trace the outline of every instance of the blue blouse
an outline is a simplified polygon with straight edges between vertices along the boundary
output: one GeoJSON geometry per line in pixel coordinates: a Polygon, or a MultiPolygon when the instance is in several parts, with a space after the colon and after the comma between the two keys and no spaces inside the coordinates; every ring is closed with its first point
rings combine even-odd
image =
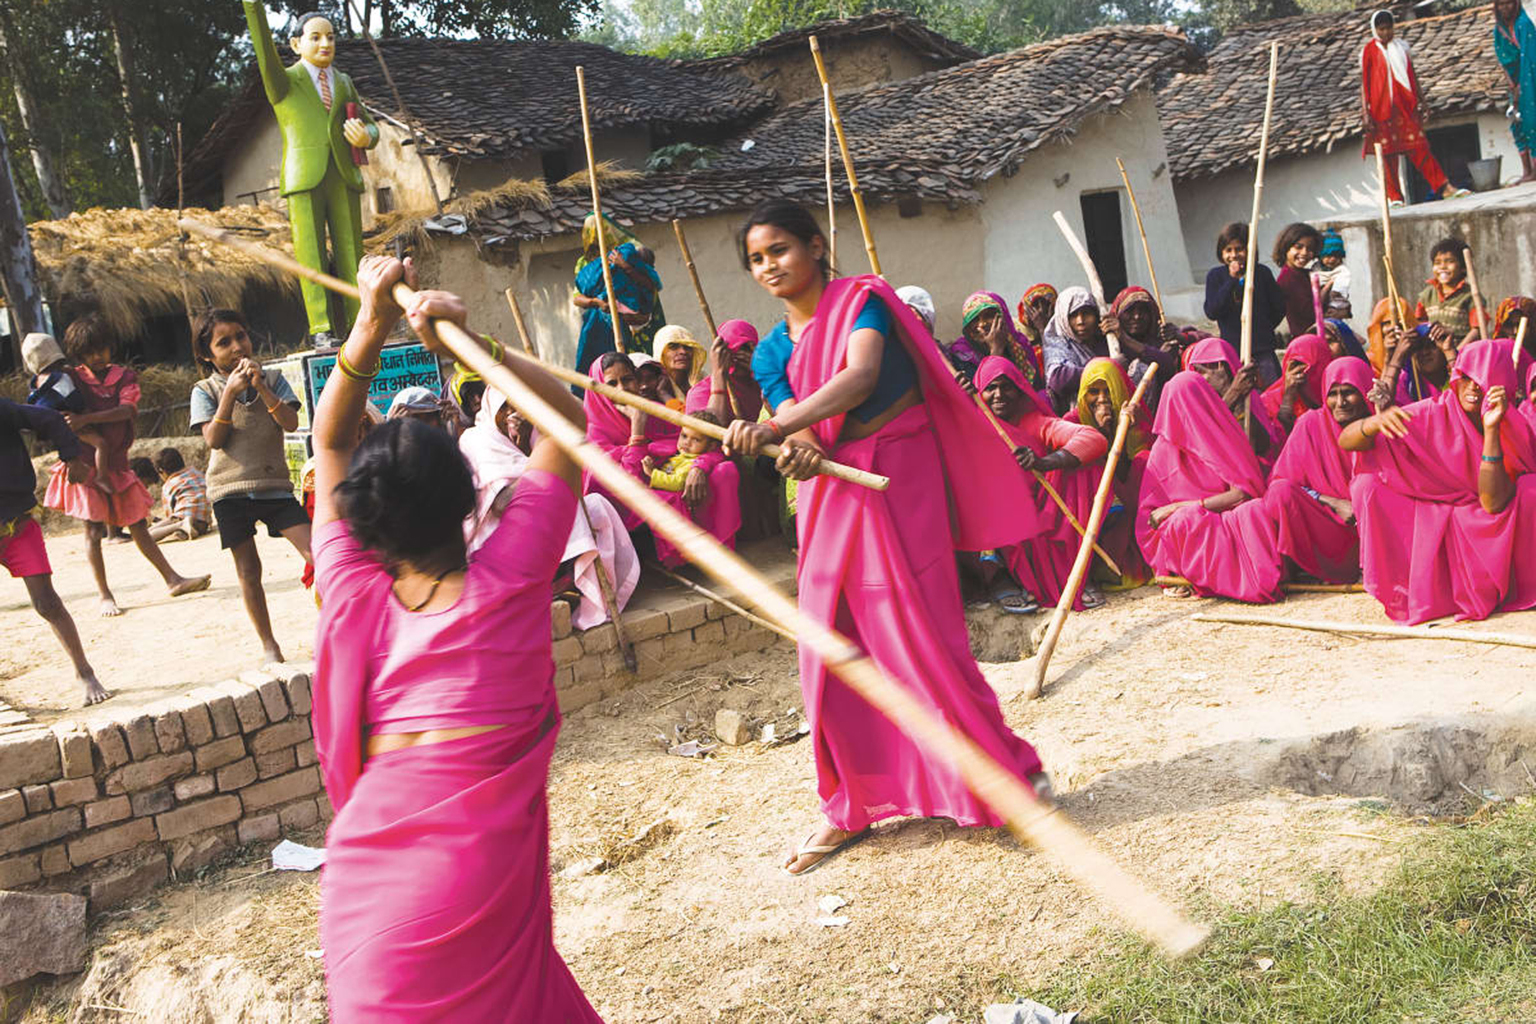
{"type": "MultiPolygon", "coordinates": [[[[866,424],[888,409],[917,383],[917,370],[911,356],[896,334],[892,316],[885,302],[877,296],[871,295],[855,320],[853,330],[870,329],[880,332],[885,342],[880,368],[875,387],[866,400],[847,414],[866,424]]],[[[752,370],[767,403],[775,409],[785,401],[796,398],[787,376],[787,364],[795,348],[788,332],[787,321],[781,320],[758,344],[753,355],[752,370]]]]}

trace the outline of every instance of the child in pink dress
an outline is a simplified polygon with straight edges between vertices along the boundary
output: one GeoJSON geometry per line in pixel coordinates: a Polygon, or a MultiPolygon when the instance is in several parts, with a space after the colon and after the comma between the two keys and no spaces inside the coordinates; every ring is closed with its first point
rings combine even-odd
{"type": "MultiPolygon", "coordinates": [[[[538,442],[493,535],[472,556],[465,553],[464,520],[476,507],[472,475],[450,434],[405,417],[377,427],[359,444],[357,426],[384,339],[400,316],[389,290],[410,268],[392,259],[369,256],[358,269],[362,308],[315,414],[314,562],[321,605],[315,681],[314,736],[328,795],[338,813],[328,834],[320,920],[332,1022],[495,1021],[601,1024],[552,942],[546,780],[560,720],[553,680],[549,585],[575,513],[581,472],[548,440],[538,442]]],[[[464,321],[462,301],[444,292],[422,292],[407,315],[429,349],[441,349],[430,318],[464,321]]],[[[562,414],[582,425],[582,405],[543,371],[508,367],[562,414]]]]}

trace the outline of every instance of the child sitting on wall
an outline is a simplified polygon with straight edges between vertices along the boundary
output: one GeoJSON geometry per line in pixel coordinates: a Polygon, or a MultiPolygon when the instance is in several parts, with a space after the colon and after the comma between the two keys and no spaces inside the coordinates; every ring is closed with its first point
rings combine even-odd
{"type": "Polygon", "coordinates": [[[1317,262],[1317,270],[1320,280],[1321,293],[1326,319],[1349,320],[1353,315],[1350,295],[1351,283],[1351,272],[1345,264],[1345,248],[1341,237],[1336,230],[1329,229],[1322,231],[1322,243],[1317,262]]]}
{"type": "MultiPolygon", "coordinates": [[[[1432,275],[1419,295],[1415,315],[1419,323],[1440,324],[1446,328],[1459,347],[1476,339],[1477,316],[1473,296],[1466,278],[1466,266],[1463,254],[1468,245],[1459,239],[1446,238],[1436,243],[1431,249],[1432,275]]],[[[1485,297],[1481,303],[1486,307],[1487,301],[1485,297]]]]}

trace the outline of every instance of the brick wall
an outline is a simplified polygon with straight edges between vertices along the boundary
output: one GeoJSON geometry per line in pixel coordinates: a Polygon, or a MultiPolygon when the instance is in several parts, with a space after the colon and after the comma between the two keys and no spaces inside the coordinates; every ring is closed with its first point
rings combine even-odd
{"type": "MultiPolygon", "coordinates": [[[[331,819],[332,810],[322,788],[311,731],[310,665],[294,664],[254,672],[147,706],[93,709],[83,721],[41,726],[12,711],[0,726],[0,889],[74,892],[87,897],[93,914],[141,895],[173,877],[183,877],[242,844],[275,840],[286,830],[302,830],[331,819]]],[[[557,690],[562,710],[569,712],[655,676],[766,648],[780,638],[716,604],[686,592],[642,594],[623,616],[638,659],[637,673],[625,669],[611,623],[585,632],[572,632],[568,605],[556,603],[553,627],[557,690]]]]}

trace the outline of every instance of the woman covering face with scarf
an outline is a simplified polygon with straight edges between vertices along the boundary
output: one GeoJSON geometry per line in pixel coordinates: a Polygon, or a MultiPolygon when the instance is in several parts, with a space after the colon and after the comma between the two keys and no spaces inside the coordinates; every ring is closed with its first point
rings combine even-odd
{"type": "Polygon", "coordinates": [[[962,310],[963,335],[947,347],[949,358],[958,373],[967,381],[973,380],[980,363],[990,355],[1006,359],[1016,367],[1026,379],[1036,385],[1042,380],[1040,367],[1032,345],[1017,331],[1004,301],[996,293],[976,292],[967,299],[962,310]]]}
{"type": "MultiPolygon", "coordinates": [[[[1119,565],[1123,575],[1114,578],[1107,567],[1096,561],[1095,571],[1111,590],[1133,589],[1144,584],[1150,576],[1134,533],[1143,480],[1153,440],[1150,433],[1152,414],[1144,405],[1135,411],[1136,418],[1128,430],[1124,454],[1117,464],[1113,485],[1114,500],[1107,512],[1099,537],[1099,544],[1119,565]]],[[[1067,414],[1067,421],[1086,424],[1096,429],[1109,445],[1113,441],[1121,415],[1133,392],[1129,378],[1119,365],[1107,358],[1095,358],[1082,372],[1076,408],[1067,414]]]]}

